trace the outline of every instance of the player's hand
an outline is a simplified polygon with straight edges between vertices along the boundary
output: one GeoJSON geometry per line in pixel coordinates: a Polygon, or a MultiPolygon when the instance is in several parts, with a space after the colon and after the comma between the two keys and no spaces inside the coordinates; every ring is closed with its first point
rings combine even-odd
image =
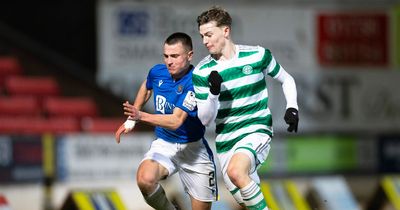
{"type": "Polygon", "coordinates": [[[137,122],[131,119],[129,117],[118,129],[115,134],[115,138],[117,143],[119,144],[120,142],[120,138],[123,133],[125,133],[125,134],[133,130],[134,127],[136,123],[137,122]]]}
{"type": "Polygon", "coordinates": [[[140,120],[141,117],[140,112],[140,111],[127,101],[123,104],[124,110],[124,114],[129,117],[133,120],[135,121],[140,120]]]}
{"type": "Polygon", "coordinates": [[[208,82],[210,86],[210,91],[213,95],[217,95],[220,94],[221,86],[222,80],[223,82],[222,78],[217,71],[215,71],[215,70],[211,72],[208,78],[208,82]]]}
{"type": "Polygon", "coordinates": [[[125,127],[123,123],[118,129],[115,134],[115,138],[117,143],[118,143],[119,145],[120,141],[121,134],[125,132],[125,127]]]}
{"type": "Polygon", "coordinates": [[[295,131],[293,132],[297,132],[298,128],[299,117],[298,114],[298,110],[294,108],[288,108],[286,111],[284,118],[285,121],[289,126],[287,130],[290,132],[295,131]]]}

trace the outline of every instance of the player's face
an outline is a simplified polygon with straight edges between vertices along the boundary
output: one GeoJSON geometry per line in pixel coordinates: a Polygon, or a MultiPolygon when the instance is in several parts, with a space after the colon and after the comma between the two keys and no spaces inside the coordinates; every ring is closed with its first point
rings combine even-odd
{"type": "Polygon", "coordinates": [[[184,75],[189,66],[192,59],[193,53],[193,51],[189,51],[181,44],[183,43],[178,42],[178,43],[170,45],[166,44],[164,44],[164,53],[163,51],[164,63],[165,63],[167,67],[169,72],[173,78],[177,79],[184,75]]]}
{"type": "Polygon", "coordinates": [[[225,41],[227,37],[228,39],[229,33],[229,28],[225,26],[217,27],[217,23],[214,21],[212,21],[199,26],[199,32],[203,40],[203,43],[208,50],[210,54],[222,54],[223,49],[225,45],[225,41]]]}

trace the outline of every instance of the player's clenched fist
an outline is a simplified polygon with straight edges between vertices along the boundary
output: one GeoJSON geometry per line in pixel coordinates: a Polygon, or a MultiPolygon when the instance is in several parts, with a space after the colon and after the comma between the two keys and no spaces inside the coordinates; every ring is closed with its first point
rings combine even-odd
{"type": "Polygon", "coordinates": [[[298,128],[299,117],[298,114],[298,110],[294,108],[288,108],[286,111],[284,118],[284,119],[289,126],[287,130],[290,132],[293,132],[291,131],[297,132],[298,128]]]}
{"type": "Polygon", "coordinates": [[[213,95],[217,95],[220,94],[221,84],[223,82],[222,78],[217,71],[216,72],[215,70],[211,72],[208,78],[208,80],[210,87],[210,91],[213,95]]]}

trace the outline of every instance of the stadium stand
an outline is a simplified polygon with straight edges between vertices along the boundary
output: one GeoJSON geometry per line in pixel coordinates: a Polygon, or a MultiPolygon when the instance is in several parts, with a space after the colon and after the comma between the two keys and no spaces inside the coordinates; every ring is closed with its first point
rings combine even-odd
{"type": "Polygon", "coordinates": [[[42,111],[41,107],[37,98],[32,96],[31,97],[21,96],[0,96],[0,116],[40,116],[42,111]]]}
{"type": "Polygon", "coordinates": [[[6,198],[5,197],[5,196],[0,193],[0,210],[11,210],[11,209],[8,203],[6,198]]]}
{"type": "Polygon", "coordinates": [[[60,89],[59,91],[59,86],[55,78],[47,76],[10,76],[5,79],[5,91],[10,95],[18,95],[43,97],[50,96],[55,96],[59,95],[60,89]]]}
{"type": "Polygon", "coordinates": [[[46,133],[61,134],[79,132],[81,131],[80,121],[77,119],[69,117],[56,117],[52,118],[36,117],[0,117],[0,133],[15,134],[42,134],[46,133]]]}
{"type": "MultiPolygon", "coordinates": [[[[81,132],[100,133],[113,133],[120,125],[125,120],[122,118],[102,116],[96,103],[92,96],[82,95],[78,91],[73,95],[64,93],[62,86],[66,85],[66,81],[59,82],[60,77],[50,74],[29,74],[30,69],[25,69],[19,56],[10,54],[10,55],[0,55],[0,134],[37,134],[50,133],[57,134],[81,132]]],[[[67,91],[69,87],[64,87],[67,91]]],[[[36,65],[28,65],[31,67],[36,65]]]]}
{"type": "Polygon", "coordinates": [[[13,56],[0,56],[0,86],[2,87],[4,83],[4,79],[11,75],[18,75],[22,73],[22,68],[17,58],[13,56]]]}
{"type": "Polygon", "coordinates": [[[93,117],[97,116],[97,108],[96,104],[94,100],[88,97],[67,97],[51,97],[44,99],[43,104],[44,113],[51,117],[57,116],[62,117],[62,116],[80,118],[89,116],[93,117]]]}
{"type": "Polygon", "coordinates": [[[82,120],[82,131],[86,132],[95,133],[111,133],[116,131],[119,127],[125,120],[124,118],[106,118],[102,117],[102,118],[99,117],[95,118],[91,117],[87,117],[83,119],[82,120]]]}

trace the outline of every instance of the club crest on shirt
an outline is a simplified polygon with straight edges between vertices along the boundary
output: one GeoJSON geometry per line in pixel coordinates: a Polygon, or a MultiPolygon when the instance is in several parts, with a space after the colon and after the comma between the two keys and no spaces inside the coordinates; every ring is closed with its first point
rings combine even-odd
{"type": "Polygon", "coordinates": [[[252,73],[253,69],[252,66],[248,65],[246,65],[242,68],[242,72],[247,75],[252,73]]]}
{"type": "Polygon", "coordinates": [[[176,90],[177,95],[178,94],[182,94],[183,90],[183,85],[178,85],[177,89],[176,90]]]}

